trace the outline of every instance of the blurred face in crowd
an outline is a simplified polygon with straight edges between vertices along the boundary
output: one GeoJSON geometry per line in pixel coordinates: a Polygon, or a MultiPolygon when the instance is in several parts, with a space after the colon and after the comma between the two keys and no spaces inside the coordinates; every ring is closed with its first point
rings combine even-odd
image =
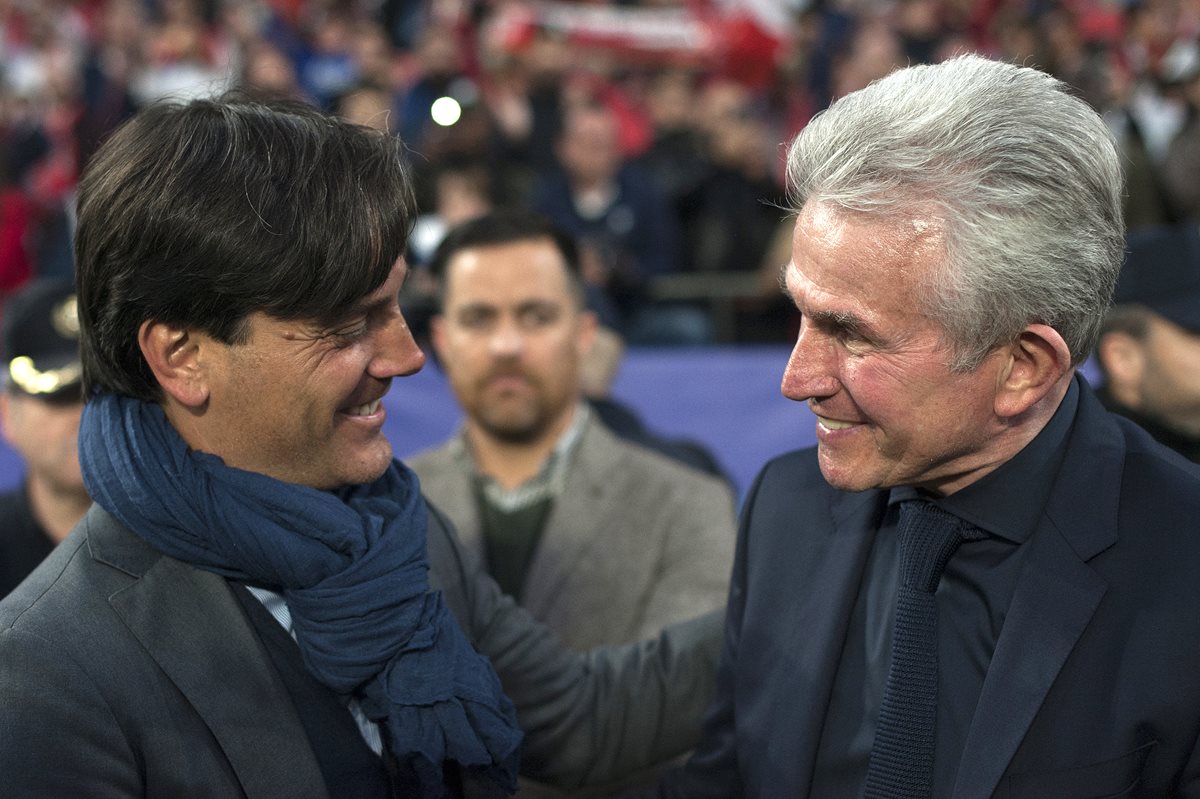
{"type": "Polygon", "coordinates": [[[369,87],[362,87],[348,93],[341,99],[338,109],[339,115],[351,122],[382,131],[387,131],[391,122],[391,97],[387,92],[369,87]]]}
{"type": "Polygon", "coordinates": [[[77,445],[79,426],[83,404],[78,392],[74,399],[49,401],[14,389],[0,394],[0,420],[5,438],[24,460],[30,481],[40,481],[54,493],[85,493],[78,456],[77,445]]]}
{"type": "Polygon", "coordinates": [[[462,49],[453,30],[446,25],[430,25],[422,34],[417,53],[422,72],[429,77],[442,78],[459,74],[462,70],[462,49]]]}
{"type": "Polygon", "coordinates": [[[562,256],[551,240],[540,238],[501,244],[467,248],[456,253],[445,266],[443,314],[432,321],[433,342],[454,391],[467,416],[469,426],[493,438],[510,442],[531,442],[558,435],[568,426],[579,395],[579,364],[591,344],[596,324],[594,316],[582,310],[579,294],[572,285],[562,256]]]}
{"type": "Polygon", "coordinates": [[[225,344],[193,331],[188,334],[196,338],[207,400],[203,414],[167,407],[170,420],[193,448],[218,455],[229,465],[297,484],[323,489],[368,482],[380,476],[391,462],[392,449],[382,430],[386,412],[381,402],[393,377],[414,374],[425,362],[400,310],[398,295],[408,270],[400,258],[385,283],[353,307],[331,328],[306,321],[280,320],[259,312],[247,317],[248,333],[245,343],[225,344]]]}
{"type": "Polygon", "coordinates": [[[568,116],[558,150],[559,158],[574,183],[585,187],[611,180],[616,174],[620,166],[620,153],[615,119],[604,109],[585,108],[572,111],[568,116]]]}
{"type": "Polygon", "coordinates": [[[833,93],[835,97],[840,97],[866,87],[873,81],[884,77],[895,69],[906,64],[902,41],[893,29],[881,23],[864,25],[854,36],[849,49],[835,66],[833,93]]]}
{"type": "Polygon", "coordinates": [[[997,353],[990,353],[976,370],[957,374],[947,367],[953,353],[940,324],[921,311],[920,283],[943,255],[943,236],[938,221],[917,217],[886,221],[811,201],[802,210],[795,225],[791,262],[784,268],[786,290],[803,316],[799,335],[783,375],[782,392],[790,399],[806,402],[815,415],[820,467],[829,484],[846,491],[914,484],[946,495],[974,481],[998,465],[989,445],[998,432],[994,406],[999,364],[997,353]]]}
{"type": "Polygon", "coordinates": [[[688,73],[677,70],[660,72],[654,79],[647,100],[647,109],[656,128],[661,131],[671,131],[687,129],[692,126],[696,110],[697,99],[692,87],[692,79],[688,73]]]}
{"type": "Polygon", "coordinates": [[[285,95],[297,95],[299,91],[295,68],[285,54],[276,47],[264,43],[256,46],[249,51],[246,67],[245,79],[248,84],[258,89],[285,95]]]}
{"type": "Polygon", "coordinates": [[[439,176],[436,182],[436,201],[438,214],[449,228],[458,224],[483,215],[491,209],[491,202],[487,193],[486,178],[471,172],[448,172],[439,176]]]}
{"type": "Polygon", "coordinates": [[[393,52],[386,33],[380,26],[368,23],[362,23],[355,29],[352,44],[353,57],[361,78],[375,82],[382,86],[391,85],[393,52]]]}
{"type": "Polygon", "coordinates": [[[1106,334],[1100,344],[1099,351],[1112,393],[1125,404],[1168,427],[1191,436],[1200,436],[1200,333],[1189,331],[1149,311],[1144,336],[1136,337],[1122,331],[1106,334]]]}
{"type": "Polygon", "coordinates": [[[131,52],[135,51],[140,41],[145,24],[145,8],[136,0],[110,0],[103,8],[99,23],[99,34],[104,44],[131,52]]]}

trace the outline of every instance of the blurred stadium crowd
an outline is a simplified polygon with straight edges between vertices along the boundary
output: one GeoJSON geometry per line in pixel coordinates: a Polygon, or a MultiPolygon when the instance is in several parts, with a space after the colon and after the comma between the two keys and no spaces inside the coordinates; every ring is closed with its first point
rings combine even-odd
{"type": "Polygon", "coordinates": [[[935,61],[968,49],[1042,68],[1067,81],[1106,116],[1123,150],[1127,172],[1127,219],[1131,228],[1200,217],[1200,0],[592,0],[0,0],[0,301],[34,275],[70,275],[73,192],[81,167],[102,138],[139,107],[169,95],[191,97],[235,89],[282,94],[398,134],[412,151],[421,216],[413,232],[411,259],[417,275],[408,288],[411,313],[420,319],[427,290],[419,268],[448,226],[498,204],[524,204],[543,210],[583,240],[595,308],[633,344],[787,341],[796,322],[778,290],[777,275],[789,248],[780,146],[832,100],[903,64],[935,61]]]}

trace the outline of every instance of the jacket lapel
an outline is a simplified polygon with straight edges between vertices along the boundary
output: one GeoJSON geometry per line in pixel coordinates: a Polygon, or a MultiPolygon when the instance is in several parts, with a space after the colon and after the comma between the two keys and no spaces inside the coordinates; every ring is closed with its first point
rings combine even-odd
{"type": "Polygon", "coordinates": [[[1118,435],[1091,394],[1084,387],[1064,461],[1042,521],[1030,541],[1031,551],[1018,583],[986,677],[965,745],[953,795],[957,799],[991,798],[1057,676],[1107,591],[1107,583],[1086,562],[1116,542],[1120,479],[1125,454],[1118,435]]]}
{"type": "Polygon", "coordinates": [[[326,796],[323,779],[291,702],[225,581],[217,575],[201,571],[156,552],[106,514],[97,520],[94,513],[90,533],[95,557],[138,578],[109,598],[111,606],[208,726],[239,779],[248,799],[276,799],[297,796],[326,796]]]}
{"type": "Polygon", "coordinates": [[[472,484],[472,471],[470,467],[464,468],[458,448],[466,446],[464,433],[460,430],[454,439],[436,450],[414,460],[414,468],[419,474],[422,489],[428,500],[451,520],[460,542],[477,564],[483,565],[484,547],[480,517],[472,484]]]}
{"type": "Polygon", "coordinates": [[[1030,560],[1021,576],[991,662],[965,744],[953,795],[957,799],[991,797],[1051,686],[1082,632],[1087,626],[1108,585],[1078,558],[1054,530],[1039,529],[1031,545],[1030,560]]]}
{"type": "Polygon", "coordinates": [[[624,516],[611,506],[611,498],[622,495],[619,483],[629,477],[617,468],[620,458],[610,434],[594,420],[589,421],[576,447],[572,461],[567,467],[566,482],[546,521],[544,535],[554,536],[553,547],[539,546],[535,551],[522,593],[521,603],[536,617],[544,618],[555,604],[566,585],[574,566],[601,538],[602,527],[624,516]]]}
{"type": "Polygon", "coordinates": [[[787,566],[798,569],[789,576],[789,585],[809,586],[803,592],[790,592],[793,610],[788,612],[788,626],[805,634],[790,636],[795,645],[786,661],[794,674],[789,679],[807,699],[797,705],[803,709],[793,728],[797,742],[796,785],[810,784],[836,672],[840,661],[849,623],[887,494],[870,491],[861,493],[834,493],[830,510],[833,524],[826,535],[816,541],[817,548],[787,566]]]}

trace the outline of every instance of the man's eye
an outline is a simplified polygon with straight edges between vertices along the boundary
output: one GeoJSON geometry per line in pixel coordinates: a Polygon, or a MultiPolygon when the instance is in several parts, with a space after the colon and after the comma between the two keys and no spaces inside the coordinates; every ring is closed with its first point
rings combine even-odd
{"type": "Polygon", "coordinates": [[[558,315],[554,308],[535,307],[525,310],[521,315],[521,319],[524,324],[529,327],[538,327],[547,325],[552,323],[556,320],[558,315]]]}
{"type": "Polygon", "coordinates": [[[839,341],[846,342],[852,342],[862,339],[858,332],[850,328],[843,327],[839,327],[834,330],[834,335],[839,341]]]}
{"type": "Polygon", "coordinates": [[[364,320],[351,326],[332,331],[330,336],[338,346],[347,346],[355,342],[367,333],[368,327],[366,320],[364,320]]]}
{"type": "Polygon", "coordinates": [[[490,315],[482,312],[469,312],[458,315],[458,322],[462,327],[472,329],[478,329],[484,326],[490,318],[490,315]]]}

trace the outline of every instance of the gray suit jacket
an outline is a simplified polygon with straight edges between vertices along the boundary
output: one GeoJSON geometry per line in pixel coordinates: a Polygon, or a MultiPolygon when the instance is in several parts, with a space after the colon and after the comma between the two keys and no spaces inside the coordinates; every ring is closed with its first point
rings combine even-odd
{"type": "MultiPolygon", "coordinates": [[[[729,487],[719,479],[681,465],[657,453],[619,439],[594,418],[588,421],[568,466],[562,494],[555,501],[529,569],[520,602],[534,616],[549,626],[567,645],[583,652],[591,647],[631,642],[656,634],[663,626],[724,605],[736,538],[735,502],[729,487]]],[[[472,486],[473,468],[460,435],[441,447],[407,461],[418,475],[426,498],[451,518],[468,554],[483,565],[484,545],[478,508],[472,486]]]]}
{"type": "MultiPolygon", "coordinates": [[[[252,799],[325,798],[326,789],[294,706],[226,580],[158,553],[96,506],[69,537],[0,607],[0,779],[6,796],[35,797],[248,797],[252,799]]],[[[469,566],[445,522],[433,512],[429,530],[431,580],[478,649],[492,660],[526,730],[522,771],[567,785],[604,780],[693,744],[703,701],[709,696],[720,622],[713,616],[666,632],[661,640],[584,656],[570,653],[482,575],[469,566]]]]}

